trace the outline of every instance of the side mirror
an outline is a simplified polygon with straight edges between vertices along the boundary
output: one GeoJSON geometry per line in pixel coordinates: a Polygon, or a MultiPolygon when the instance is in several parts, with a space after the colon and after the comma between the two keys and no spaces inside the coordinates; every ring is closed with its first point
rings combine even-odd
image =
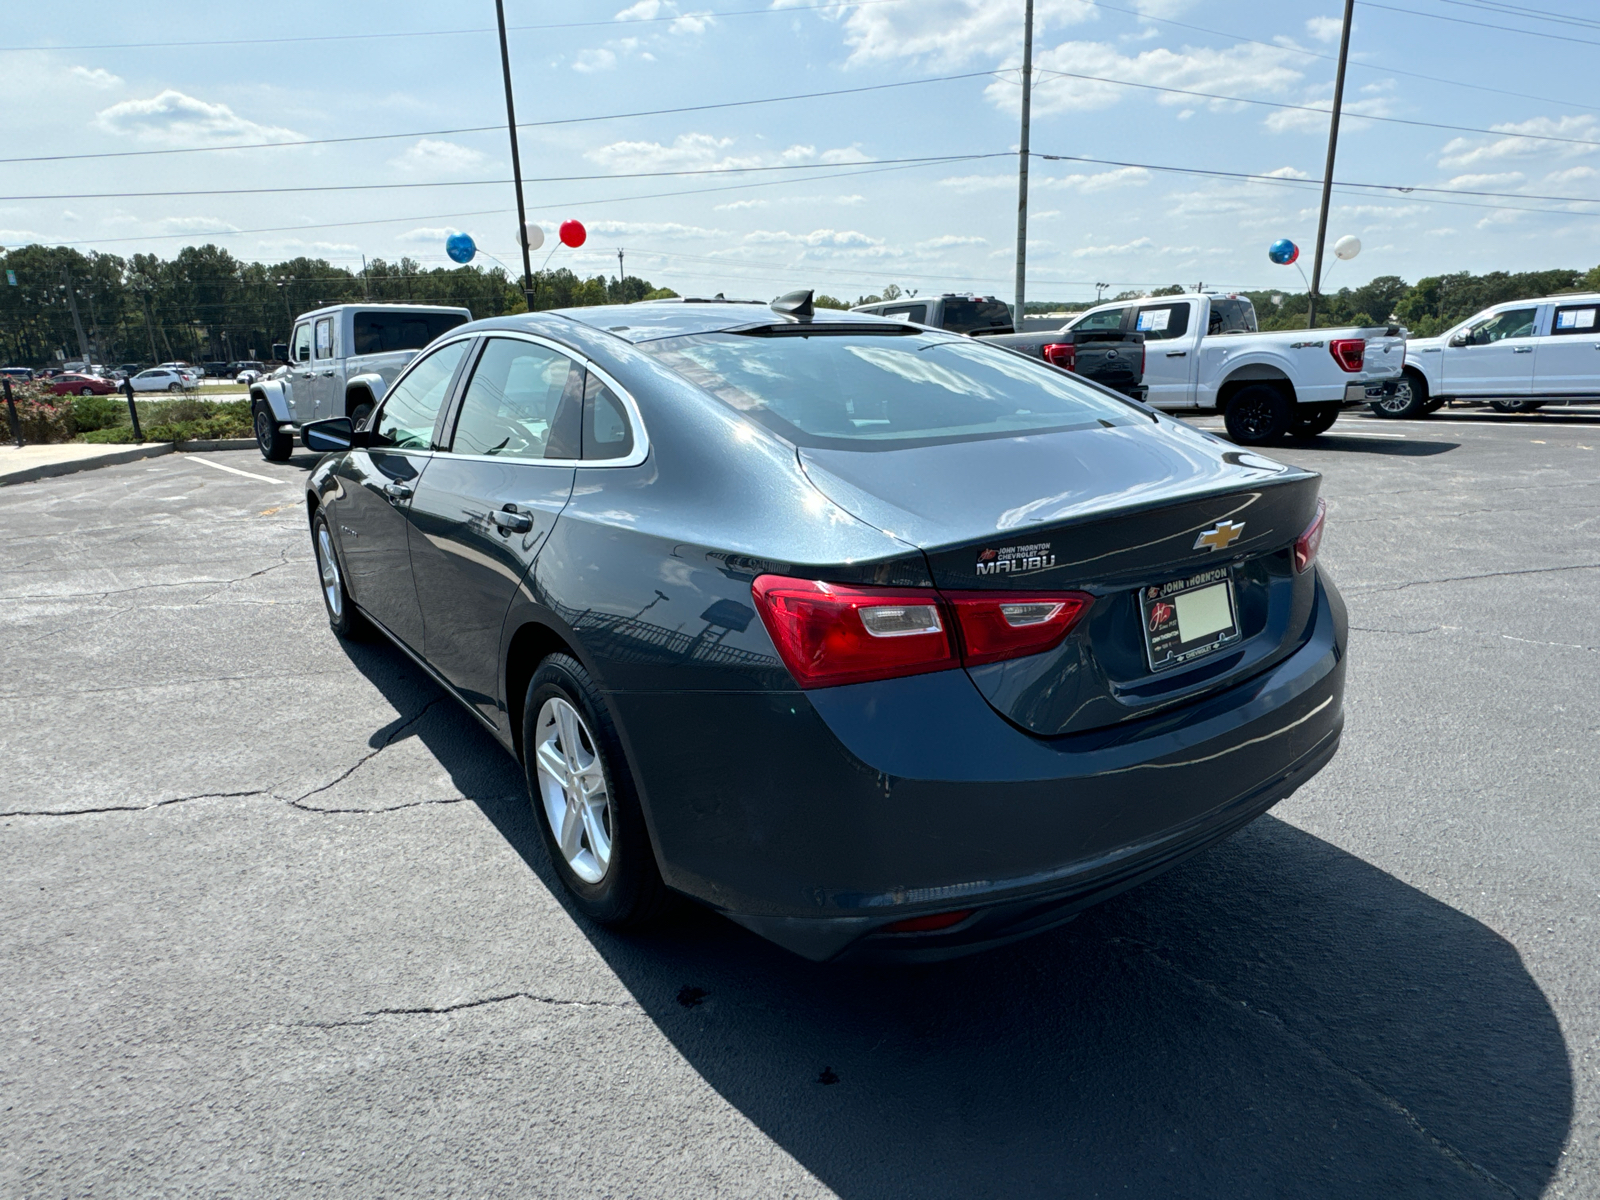
{"type": "Polygon", "coordinates": [[[1461,332],[1451,337],[1448,344],[1452,347],[1459,348],[1470,344],[1470,334],[1466,332],[1461,332]]]}
{"type": "Polygon", "coordinates": [[[273,343],[271,351],[273,360],[277,362],[286,363],[289,361],[289,346],[285,343],[273,343]]]}
{"type": "Polygon", "coordinates": [[[357,431],[350,416],[339,416],[308,423],[302,427],[302,442],[306,449],[321,453],[335,453],[370,445],[370,434],[364,430],[357,431]]]}

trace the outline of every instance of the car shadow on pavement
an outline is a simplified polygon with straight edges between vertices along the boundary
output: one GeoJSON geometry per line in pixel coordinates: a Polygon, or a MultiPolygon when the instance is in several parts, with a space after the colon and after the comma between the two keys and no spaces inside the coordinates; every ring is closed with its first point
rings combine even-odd
{"type": "Polygon", "coordinates": [[[1288,444],[1280,453],[1289,454],[1299,451],[1338,451],[1342,453],[1356,452],[1390,456],[1413,457],[1429,457],[1441,455],[1460,448],[1461,443],[1432,441],[1398,440],[1378,440],[1365,436],[1343,436],[1331,431],[1312,442],[1288,444]]]}
{"type": "MultiPolygon", "coordinates": [[[[676,1051],[736,1110],[840,1196],[1180,1195],[1185,1196],[1538,1195],[1549,1181],[1568,1134],[1574,1103],[1569,1055],[1553,1011],[1512,945],[1481,923],[1325,841],[1267,815],[1222,844],[1052,933],[952,963],[914,967],[843,967],[808,963],[691,904],[658,930],[623,936],[573,918],[676,1051]]],[[[460,707],[447,702],[417,735],[525,862],[561,898],[516,765],[460,707]]],[[[416,713],[442,693],[390,647],[352,652],[352,659],[403,713],[416,713]]]]}

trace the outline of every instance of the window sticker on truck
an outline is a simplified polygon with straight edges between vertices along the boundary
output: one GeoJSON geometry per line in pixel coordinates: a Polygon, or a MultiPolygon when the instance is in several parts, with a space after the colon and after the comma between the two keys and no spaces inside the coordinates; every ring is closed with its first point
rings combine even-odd
{"type": "Polygon", "coordinates": [[[1167,330],[1170,320],[1172,311],[1169,307],[1139,312],[1137,319],[1136,326],[1137,331],[1156,332],[1167,330]]]}
{"type": "Polygon", "coordinates": [[[1578,329],[1590,329],[1595,327],[1597,308],[1592,308],[1559,310],[1556,315],[1556,326],[1557,330],[1578,329]]]}

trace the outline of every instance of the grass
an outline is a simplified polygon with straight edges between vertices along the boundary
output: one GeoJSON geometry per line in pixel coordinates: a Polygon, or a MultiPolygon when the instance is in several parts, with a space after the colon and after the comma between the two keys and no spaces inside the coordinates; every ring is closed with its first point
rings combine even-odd
{"type": "MultiPolygon", "coordinates": [[[[172,400],[135,400],[145,441],[178,441],[252,437],[251,413],[248,399],[207,399],[185,397],[172,400]]],[[[120,397],[82,397],[74,400],[72,406],[78,441],[105,444],[131,443],[135,440],[125,400],[120,397]]]]}

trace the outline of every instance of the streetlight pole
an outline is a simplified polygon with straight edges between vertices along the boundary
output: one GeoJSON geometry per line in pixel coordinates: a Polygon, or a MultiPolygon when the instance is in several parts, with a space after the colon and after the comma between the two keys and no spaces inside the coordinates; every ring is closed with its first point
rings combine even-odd
{"type": "Polygon", "coordinates": [[[1022,332],[1024,318],[1028,189],[1029,144],[1031,96],[1031,73],[1034,0],[1025,0],[1024,51],[1022,73],[1021,122],[1019,156],[1019,180],[1014,290],[1014,327],[1017,332],[1022,332]]]}
{"type": "Polygon", "coordinates": [[[505,21],[502,0],[495,0],[502,62],[512,163],[518,214],[518,240],[521,246],[524,269],[523,289],[528,310],[533,311],[533,289],[530,254],[527,242],[527,226],[514,107],[512,83],[505,21]]]}
{"type": "Polygon", "coordinates": [[[1308,328],[1315,328],[1324,253],[1324,247],[1335,164],[1336,152],[1353,12],[1354,0],[1345,0],[1343,21],[1332,108],[1327,152],[1322,184],[1321,200],[1310,293],[1308,304],[1308,328]]]}

